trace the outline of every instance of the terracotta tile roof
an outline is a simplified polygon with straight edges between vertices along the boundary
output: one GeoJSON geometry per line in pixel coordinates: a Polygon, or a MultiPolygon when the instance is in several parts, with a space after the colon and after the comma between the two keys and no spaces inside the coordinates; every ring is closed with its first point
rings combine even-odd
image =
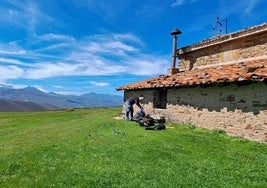
{"type": "Polygon", "coordinates": [[[219,65],[200,69],[196,69],[182,72],[172,75],[163,75],[149,79],[125,85],[117,88],[116,91],[125,90],[133,90],[155,88],[159,88],[182,87],[191,86],[212,84],[219,83],[225,83],[247,81],[262,82],[267,80],[267,59],[261,59],[263,60],[258,60],[225,65],[219,65]]]}

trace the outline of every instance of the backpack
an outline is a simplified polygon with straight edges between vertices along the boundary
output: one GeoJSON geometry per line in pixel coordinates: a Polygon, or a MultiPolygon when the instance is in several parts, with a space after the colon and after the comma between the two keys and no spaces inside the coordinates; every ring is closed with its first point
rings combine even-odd
{"type": "Polygon", "coordinates": [[[150,118],[150,115],[146,115],[146,116],[141,119],[142,120],[136,121],[138,122],[140,126],[146,126],[144,127],[154,126],[154,120],[151,116],[150,118]]]}
{"type": "Polygon", "coordinates": [[[144,118],[145,117],[145,113],[142,107],[134,116],[133,119],[133,121],[137,121],[138,122],[144,118]]]}
{"type": "Polygon", "coordinates": [[[142,120],[144,124],[144,126],[149,127],[150,126],[154,126],[154,120],[149,114],[145,116],[142,120]]]}
{"type": "Polygon", "coordinates": [[[162,130],[166,129],[166,127],[163,123],[159,123],[156,127],[157,130],[162,130]]]}

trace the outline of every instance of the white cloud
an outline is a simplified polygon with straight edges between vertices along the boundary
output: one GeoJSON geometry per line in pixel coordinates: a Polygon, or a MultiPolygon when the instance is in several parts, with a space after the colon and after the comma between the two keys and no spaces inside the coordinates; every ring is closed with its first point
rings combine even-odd
{"type": "MultiPolygon", "coordinates": [[[[0,62],[21,67],[15,70],[21,74],[15,74],[15,77],[31,79],[39,79],[63,76],[90,76],[127,74],[140,75],[154,75],[158,73],[162,74],[162,70],[168,64],[165,57],[159,57],[146,55],[142,54],[142,48],[144,44],[136,36],[129,34],[125,34],[97,35],[77,40],[75,38],[65,35],[61,35],[51,33],[41,36],[36,36],[37,40],[41,41],[52,41],[59,40],[54,43],[46,46],[42,46],[38,49],[32,50],[25,50],[16,43],[8,44],[9,52],[14,54],[18,49],[24,53],[23,58],[19,56],[12,58],[0,58],[0,62]],[[56,51],[57,57],[53,56],[54,51],[56,51]]],[[[13,73],[10,78],[7,74],[4,79],[14,78],[13,73]]],[[[99,83],[98,86],[100,86],[105,83],[99,83]]],[[[4,44],[0,49],[4,49],[4,44]]],[[[38,44],[38,41],[34,44],[38,44]]]]}
{"type": "Polygon", "coordinates": [[[11,42],[7,44],[0,43],[0,54],[15,55],[22,55],[26,54],[26,50],[22,48],[15,43],[13,42],[11,42]]]}
{"type": "Polygon", "coordinates": [[[35,67],[33,65],[28,63],[24,63],[20,61],[15,59],[5,58],[0,58],[0,62],[2,63],[16,65],[28,67],[35,67]]]}
{"type": "Polygon", "coordinates": [[[24,78],[34,79],[38,79],[54,77],[61,76],[73,75],[75,73],[79,66],[78,64],[69,64],[60,62],[56,63],[46,62],[41,63],[35,64],[35,67],[27,70],[25,72],[24,78]]]}
{"type": "Polygon", "coordinates": [[[23,75],[24,75],[24,70],[16,66],[4,66],[0,65],[1,74],[0,75],[0,80],[1,82],[5,82],[6,80],[19,78],[20,77],[23,75]]]}
{"type": "Polygon", "coordinates": [[[40,36],[36,36],[36,39],[40,41],[52,41],[54,42],[55,40],[62,41],[72,42],[76,40],[71,36],[59,34],[49,33],[47,34],[45,34],[40,36]]]}
{"type": "Polygon", "coordinates": [[[56,50],[61,50],[65,48],[71,48],[71,45],[68,43],[56,43],[58,44],[53,44],[49,46],[43,47],[39,49],[33,50],[36,52],[42,52],[56,50]]]}
{"type": "Polygon", "coordinates": [[[74,37],[66,35],[50,33],[42,35],[39,36],[37,35],[36,34],[33,38],[33,40],[31,40],[31,45],[34,45],[39,47],[37,48],[36,46],[35,52],[41,52],[48,51],[57,50],[58,54],[60,51],[58,50],[69,48],[74,48],[76,43],[76,39],[74,37]]]}
{"type": "Polygon", "coordinates": [[[51,87],[60,89],[65,88],[63,86],[59,85],[54,85],[51,87]]]}
{"type": "Polygon", "coordinates": [[[111,51],[116,50],[116,52],[124,51],[128,52],[126,51],[130,52],[133,51],[137,51],[137,49],[132,46],[125,44],[119,41],[111,41],[107,42],[106,44],[104,43],[103,45],[107,47],[105,48],[109,50],[107,51],[111,51]]]}
{"type": "Polygon", "coordinates": [[[28,25],[29,31],[30,34],[34,34],[35,32],[36,24],[37,24],[39,20],[38,16],[39,18],[39,12],[38,5],[36,3],[32,2],[31,2],[24,8],[26,8],[25,11],[28,25]]]}
{"type": "Polygon", "coordinates": [[[43,24],[42,25],[46,22],[53,20],[52,18],[40,10],[39,3],[35,1],[29,0],[27,1],[9,0],[6,3],[6,7],[2,8],[0,6],[0,11],[1,15],[0,18],[0,22],[1,22],[7,25],[10,25],[22,28],[26,31],[29,36],[34,36],[36,32],[37,31],[35,31],[39,24],[43,24]]]}
{"type": "Polygon", "coordinates": [[[193,3],[199,1],[197,0],[176,0],[175,2],[171,4],[171,7],[175,7],[180,6],[187,3],[193,3]]]}
{"type": "Polygon", "coordinates": [[[101,82],[91,81],[89,83],[94,86],[102,87],[107,86],[109,86],[109,84],[105,82],[101,82]]]}
{"type": "Polygon", "coordinates": [[[150,76],[155,75],[162,74],[166,73],[167,69],[168,67],[169,69],[169,59],[168,57],[152,56],[148,56],[146,55],[142,57],[133,58],[129,58],[127,68],[128,69],[127,72],[134,75],[148,75],[150,76]]]}
{"type": "Polygon", "coordinates": [[[172,3],[171,7],[174,7],[179,6],[183,4],[184,4],[184,0],[177,0],[173,3],[172,3]]]}
{"type": "Polygon", "coordinates": [[[137,37],[131,34],[114,34],[113,36],[114,40],[123,41],[133,42],[140,45],[143,45],[143,42],[137,37]]]}
{"type": "Polygon", "coordinates": [[[20,61],[12,59],[6,58],[0,58],[0,62],[4,63],[13,64],[21,65],[24,64],[20,62],[20,61]]]}
{"type": "Polygon", "coordinates": [[[92,37],[83,39],[82,44],[83,44],[81,48],[78,50],[85,51],[91,53],[111,54],[114,56],[115,55],[124,55],[128,52],[134,52],[139,50],[134,46],[138,46],[142,45],[142,44],[139,39],[138,40],[135,36],[128,34],[123,35],[121,34],[119,35],[117,34],[109,35],[96,35],[92,37]]]}
{"type": "Polygon", "coordinates": [[[25,71],[25,75],[23,75],[24,78],[33,79],[39,79],[55,77],[62,76],[73,76],[92,75],[111,75],[120,73],[125,71],[125,67],[117,65],[109,66],[108,65],[101,62],[85,63],[67,63],[63,62],[55,63],[48,62],[44,62],[42,63],[35,64],[35,68],[32,68],[25,71]]]}
{"type": "Polygon", "coordinates": [[[0,14],[1,14],[0,18],[0,22],[4,24],[17,26],[25,28],[27,27],[24,25],[23,18],[24,17],[21,13],[20,11],[8,8],[1,8],[0,6],[0,14]]]}
{"type": "Polygon", "coordinates": [[[55,92],[56,94],[65,95],[74,95],[79,96],[85,93],[83,92],[69,91],[59,91],[55,92]]]}

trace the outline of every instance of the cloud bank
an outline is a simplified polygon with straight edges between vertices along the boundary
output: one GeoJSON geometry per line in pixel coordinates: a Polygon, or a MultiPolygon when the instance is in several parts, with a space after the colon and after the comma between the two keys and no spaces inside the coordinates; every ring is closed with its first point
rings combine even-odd
{"type": "Polygon", "coordinates": [[[98,35],[89,36],[78,40],[71,36],[59,34],[51,33],[39,36],[35,36],[35,41],[31,44],[34,47],[25,49],[23,44],[16,43],[16,45],[4,44],[0,44],[0,54],[4,57],[0,59],[3,69],[11,73],[0,77],[2,81],[16,78],[39,79],[63,76],[91,76],[127,74],[138,75],[152,75],[162,73],[162,67],[166,67],[168,58],[167,60],[165,56],[155,56],[142,53],[142,48],[144,47],[144,43],[137,37],[131,34],[120,34],[98,35]]]}

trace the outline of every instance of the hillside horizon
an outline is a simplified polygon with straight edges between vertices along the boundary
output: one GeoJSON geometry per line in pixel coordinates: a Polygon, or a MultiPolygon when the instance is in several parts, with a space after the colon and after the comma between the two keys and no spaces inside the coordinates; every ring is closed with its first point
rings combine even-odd
{"type": "Polygon", "coordinates": [[[0,88],[0,99],[5,101],[0,102],[0,110],[5,111],[10,109],[22,111],[29,109],[37,109],[42,110],[46,109],[49,110],[54,109],[75,108],[98,107],[111,107],[118,106],[122,104],[122,96],[110,94],[100,94],[92,92],[79,95],[80,96],[74,95],[63,95],[52,92],[44,92],[34,87],[30,86],[24,87],[26,88],[16,89],[10,86],[5,86],[1,85],[0,88]]]}

